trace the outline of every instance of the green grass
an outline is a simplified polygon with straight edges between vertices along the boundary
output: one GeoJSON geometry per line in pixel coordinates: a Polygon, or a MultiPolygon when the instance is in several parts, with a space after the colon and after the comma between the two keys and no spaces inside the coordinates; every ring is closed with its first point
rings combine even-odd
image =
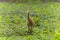
{"type": "Polygon", "coordinates": [[[60,37],[59,34],[60,36],[59,32],[60,34],[59,30],[55,30],[59,28],[60,30],[59,26],[60,28],[60,3],[48,2],[50,3],[38,3],[40,2],[32,3],[27,3],[29,4],[25,3],[12,3],[8,2],[10,3],[6,2],[8,3],[2,2],[0,2],[0,23],[1,21],[0,26],[0,40],[7,40],[5,39],[10,40],[59,40],[60,37]],[[26,20],[26,10],[28,10],[29,8],[31,15],[31,17],[34,19],[35,23],[33,31],[33,34],[32,35],[28,35],[26,31],[27,31],[26,20]],[[15,22],[19,22],[19,24],[14,24],[10,21],[14,20],[15,22]]]}

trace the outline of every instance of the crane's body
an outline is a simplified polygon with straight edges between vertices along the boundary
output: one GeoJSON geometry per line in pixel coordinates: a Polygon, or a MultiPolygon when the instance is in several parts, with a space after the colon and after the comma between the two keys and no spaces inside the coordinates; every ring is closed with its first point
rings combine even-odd
{"type": "Polygon", "coordinates": [[[29,26],[33,26],[34,24],[33,19],[29,18],[28,20],[28,24],[29,26]]]}

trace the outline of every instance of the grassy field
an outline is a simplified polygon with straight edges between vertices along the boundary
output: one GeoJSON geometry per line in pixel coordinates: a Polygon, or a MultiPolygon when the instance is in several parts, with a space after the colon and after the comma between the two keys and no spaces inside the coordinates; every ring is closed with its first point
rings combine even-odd
{"type": "Polygon", "coordinates": [[[0,40],[60,40],[60,3],[56,3],[52,2],[44,3],[35,2],[31,3],[12,3],[8,2],[10,3],[6,2],[0,2],[0,40]],[[28,10],[30,10],[30,14],[32,15],[30,15],[34,20],[35,24],[34,25],[33,34],[32,35],[28,35],[26,31],[27,31],[26,20],[26,10],[30,9],[28,10]],[[10,21],[14,21],[18,23],[19,24],[14,24],[10,21]]]}

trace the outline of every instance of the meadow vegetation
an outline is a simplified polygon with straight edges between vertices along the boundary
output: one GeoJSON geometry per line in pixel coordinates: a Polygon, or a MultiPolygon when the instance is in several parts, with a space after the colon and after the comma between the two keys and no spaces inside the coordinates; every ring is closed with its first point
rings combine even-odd
{"type": "Polygon", "coordinates": [[[46,3],[38,2],[24,3],[18,3],[4,2],[0,2],[0,40],[7,40],[5,39],[10,40],[60,40],[60,3],[54,2],[48,2],[46,3]],[[26,14],[26,10],[30,9],[28,10],[30,10],[30,16],[34,19],[35,25],[34,23],[34,27],[32,35],[28,35],[27,32],[26,18],[27,17],[26,14]],[[12,23],[11,21],[13,21],[17,23],[17,24],[12,23]]]}

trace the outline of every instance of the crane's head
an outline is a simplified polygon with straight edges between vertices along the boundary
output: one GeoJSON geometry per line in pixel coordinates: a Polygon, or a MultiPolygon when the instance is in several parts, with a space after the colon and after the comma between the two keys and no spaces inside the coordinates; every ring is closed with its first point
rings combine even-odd
{"type": "Polygon", "coordinates": [[[29,15],[29,10],[27,10],[27,14],[29,15]]]}
{"type": "Polygon", "coordinates": [[[29,17],[29,10],[27,10],[27,14],[29,17]]]}

